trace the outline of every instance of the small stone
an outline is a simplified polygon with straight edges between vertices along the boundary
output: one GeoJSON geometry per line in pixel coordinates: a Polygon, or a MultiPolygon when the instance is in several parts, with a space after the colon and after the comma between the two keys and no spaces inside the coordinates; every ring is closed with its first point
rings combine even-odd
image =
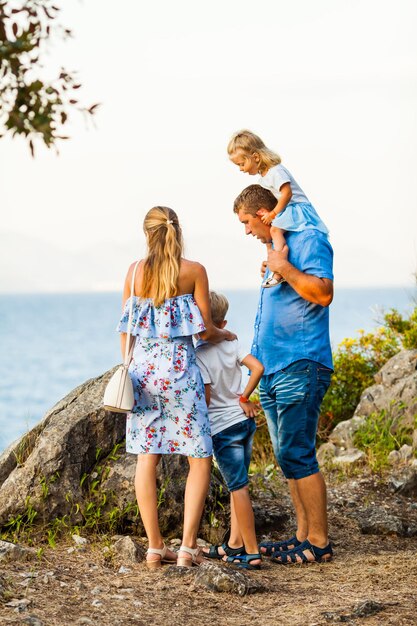
{"type": "Polygon", "coordinates": [[[195,575],[195,585],[202,586],[211,591],[218,592],[225,592],[237,594],[241,596],[251,593],[265,591],[266,587],[259,581],[249,578],[244,572],[230,568],[209,563],[203,563],[198,569],[195,575]]]}
{"type": "Polygon", "coordinates": [[[117,540],[113,545],[113,549],[115,553],[119,558],[125,562],[130,563],[136,563],[142,561],[144,558],[145,553],[144,549],[135,542],[128,535],[117,540]]]}
{"type": "Polygon", "coordinates": [[[126,574],[131,573],[131,569],[126,567],[122,565],[119,569],[118,572],[120,574],[126,574]]]}
{"type": "Polygon", "coordinates": [[[77,624],[81,625],[85,624],[90,625],[94,625],[95,622],[89,618],[85,616],[83,616],[78,619],[77,624]]]}
{"type": "Polygon", "coordinates": [[[31,603],[31,600],[30,600],[26,598],[20,599],[18,599],[14,598],[4,605],[11,608],[14,608],[16,612],[21,612],[26,610],[31,603]]]}
{"type": "Polygon", "coordinates": [[[71,554],[75,552],[75,547],[71,547],[67,549],[67,553],[70,554],[71,554]]]}
{"type": "Polygon", "coordinates": [[[44,626],[44,622],[40,620],[37,616],[33,615],[27,615],[22,621],[30,626],[44,626]]]}
{"type": "Polygon", "coordinates": [[[143,602],[136,600],[134,602],[133,600],[133,605],[137,607],[142,606],[143,604],[143,602]]]}
{"type": "Polygon", "coordinates": [[[68,583],[67,583],[63,581],[62,582],[61,580],[60,585],[61,588],[68,587],[68,583]]]}
{"type": "Polygon", "coordinates": [[[349,466],[353,467],[363,463],[365,459],[365,454],[364,452],[354,448],[352,448],[345,453],[334,457],[333,461],[335,465],[345,466],[349,466]]]}
{"type": "Polygon", "coordinates": [[[88,589],[87,588],[86,586],[81,580],[77,579],[74,584],[75,589],[79,591],[84,590],[88,589]]]}
{"type": "Polygon", "coordinates": [[[73,534],[72,537],[73,541],[79,546],[85,546],[88,542],[88,540],[87,539],[76,534],[73,534]]]}
{"type": "Polygon", "coordinates": [[[405,535],[404,523],[397,517],[389,513],[384,509],[380,507],[368,507],[360,512],[357,517],[361,532],[365,534],[385,535],[394,534],[401,536],[405,535]]]}
{"type": "Polygon", "coordinates": [[[392,450],[388,455],[387,459],[389,464],[392,465],[397,465],[401,460],[401,456],[398,450],[392,450]]]}
{"type": "Polygon", "coordinates": [[[413,450],[412,446],[405,444],[400,448],[399,453],[402,460],[409,460],[414,457],[413,456],[413,450]]]}
{"type": "Polygon", "coordinates": [[[97,586],[93,588],[90,593],[94,595],[99,594],[105,591],[104,590],[102,587],[98,586],[97,586]]]}
{"type": "Polygon", "coordinates": [[[100,600],[96,599],[95,598],[91,604],[95,607],[99,607],[103,605],[103,604],[100,600]]]}
{"type": "Polygon", "coordinates": [[[172,539],[170,543],[171,543],[172,546],[180,546],[182,542],[181,539],[177,538],[173,538],[175,539],[172,539]]]}
{"type": "Polygon", "coordinates": [[[36,550],[23,547],[13,543],[1,540],[0,543],[0,562],[4,561],[6,562],[15,561],[19,561],[28,560],[36,556],[36,550]]]}
{"type": "Polygon", "coordinates": [[[112,599],[122,601],[126,599],[126,596],[117,594],[114,594],[109,597],[112,599]]]}

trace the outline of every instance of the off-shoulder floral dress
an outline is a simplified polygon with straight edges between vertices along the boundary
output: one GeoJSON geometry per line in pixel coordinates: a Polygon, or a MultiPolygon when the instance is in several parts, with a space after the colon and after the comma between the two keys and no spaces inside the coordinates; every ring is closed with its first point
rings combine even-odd
{"type": "MultiPolygon", "coordinates": [[[[129,369],[134,388],[135,401],[133,411],[127,416],[126,451],[132,453],[172,454],[177,453],[192,457],[207,457],[212,455],[212,441],[202,378],[196,360],[192,335],[201,332],[205,329],[202,317],[192,294],[187,294],[167,299],[161,306],[154,306],[153,301],[134,296],[131,334],[136,337],[132,360],[129,369]]],[[[122,317],[116,329],[120,332],[127,332],[130,298],[126,302],[122,317]]]]}

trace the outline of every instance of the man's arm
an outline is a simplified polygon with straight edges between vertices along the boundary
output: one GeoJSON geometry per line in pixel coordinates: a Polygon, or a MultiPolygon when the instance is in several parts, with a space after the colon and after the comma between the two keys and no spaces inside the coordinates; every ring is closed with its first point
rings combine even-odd
{"type": "Polygon", "coordinates": [[[302,272],[292,265],[288,260],[288,252],[289,250],[287,245],[280,251],[273,250],[271,245],[267,243],[268,251],[268,258],[267,263],[270,270],[279,273],[296,292],[303,298],[308,301],[325,307],[331,304],[333,297],[333,281],[327,278],[321,278],[302,272]]]}

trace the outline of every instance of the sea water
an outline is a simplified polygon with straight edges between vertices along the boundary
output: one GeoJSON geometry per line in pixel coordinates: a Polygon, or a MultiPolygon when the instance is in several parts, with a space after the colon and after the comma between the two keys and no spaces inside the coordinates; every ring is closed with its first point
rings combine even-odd
{"type": "MultiPolygon", "coordinates": [[[[115,330],[121,311],[121,298],[119,293],[85,293],[81,294],[58,294],[0,295],[0,451],[15,439],[34,426],[51,407],[72,389],[90,378],[100,375],[121,361],[119,337],[115,330]]],[[[395,308],[404,313],[410,312],[416,303],[416,291],[410,288],[377,288],[371,289],[337,289],[330,310],[331,341],[334,349],[346,337],[355,336],[359,329],[370,330],[376,327],[383,319],[383,312],[395,308]]],[[[227,327],[235,331],[244,347],[250,348],[259,292],[255,290],[241,291],[224,291],[230,302],[227,327]]]]}

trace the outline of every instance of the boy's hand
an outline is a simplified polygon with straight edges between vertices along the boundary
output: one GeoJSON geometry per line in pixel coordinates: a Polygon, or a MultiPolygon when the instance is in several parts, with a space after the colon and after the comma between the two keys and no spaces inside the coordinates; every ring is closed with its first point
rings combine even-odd
{"type": "Polygon", "coordinates": [[[270,225],[276,216],[276,212],[272,211],[267,213],[266,214],[261,216],[261,220],[264,224],[269,225],[270,225]]]}
{"type": "Polygon", "coordinates": [[[247,418],[254,418],[258,415],[259,409],[258,405],[254,403],[249,401],[244,403],[240,401],[240,406],[245,414],[247,418]]]}

